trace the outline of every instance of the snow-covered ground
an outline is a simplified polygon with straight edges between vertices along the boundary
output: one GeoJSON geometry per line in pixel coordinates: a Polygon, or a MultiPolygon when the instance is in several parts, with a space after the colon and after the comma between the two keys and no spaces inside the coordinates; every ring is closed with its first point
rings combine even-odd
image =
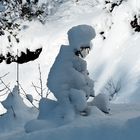
{"type": "MultiPolygon", "coordinates": [[[[24,23],[30,27],[20,33],[21,38],[20,49],[25,50],[26,47],[34,49],[40,46],[43,46],[43,51],[38,59],[32,62],[20,65],[20,83],[26,92],[33,95],[35,99],[39,98],[32,86],[32,81],[37,85],[39,80],[38,63],[39,63],[41,67],[43,84],[45,88],[49,71],[59,51],[61,44],[68,44],[67,35],[67,31],[73,26],[81,24],[87,24],[92,26],[95,28],[97,36],[93,42],[93,48],[87,58],[88,68],[90,73],[90,77],[95,80],[95,94],[97,94],[104,90],[104,87],[109,80],[112,79],[114,83],[120,82],[121,87],[111,105],[111,113],[107,116],[95,107],[92,107],[90,115],[85,117],[81,116],[77,116],[75,120],[70,123],[60,124],[39,120],[34,120],[27,128],[31,127],[31,132],[26,134],[23,124],[18,128],[10,130],[0,131],[0,140],[34,140],[38,139],[43,140],[47,139],[52,140],[65,139],[63,140],[78,139],[84,140],[86,139],[90,140],[95,139],[100,140],[104,139],[115,140],[138,140],[140,136],[139,133],[140,125],[140,108],[139,101],[140,97],[139,93],[140,59],[139,61],[140,55],[140,33],[134,31],[131,27],[130,23],[133,19],[133,15],[138,14],[138,10],[140,7],[140,2],[136,0],[123,1],[120,5],[114,8],[113,12],[109,12],[109,4],[105,5],[103,0],[80,0],[76,3],[72,0],[65,0],[57,7],[57,11],[51,15],[49,15],[45,25],[41,25],[39,22],[24,23]],[[104,32],[102,36],[100,32],[104,32]]],[[[12,89],[16,83],[16,64],[7,65],[4,63],[0,63],[0,75],[4,75],[5,73],[10,72],[4,79],[5,83],[10,83],[12,89]]],[[[1,45],[4,46],[5,42],[1,40],[1,45]]],[[[0,124],[0,129],[4,127],[0,124]]]]}
{"type": "Polygon", "coordinates": [[[56,140],[60,139],[69,140],[73,139],[74,140],[79,139],[84,140],[86,139],[91,140],[95,139],[96,140],[107,140],[105,139],[113,140],[111,139],[118,140],[123,140],[125,139],[130,140],[135,139],[133,140],[138,140],[140,136],[139,133],[140,125],[139,127],[140,119],[140,105],[128,104],[112,104],[111,111],[112,109],[111,114],[107,115],[106,115],[99,110],[95,107],[92,108],[92,111],[90,116],[86,117],[77,117],[73,122],[69,123],[59,126],[49,123],[51,122],[42,121],[38,121],[38,126],[34,125],[34,131],[30,133],[26,133],[22,130],[11,133],[4,133],[0,135],[0,139],[5,140],[12,140],[10,139],[19,140],[38,140],[36,139],[45,140],[47,139],[52,140],[56,140]]]}

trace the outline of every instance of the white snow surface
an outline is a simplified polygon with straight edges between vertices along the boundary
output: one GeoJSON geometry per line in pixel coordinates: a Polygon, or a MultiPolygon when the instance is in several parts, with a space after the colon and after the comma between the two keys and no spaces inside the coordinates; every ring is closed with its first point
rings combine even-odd
{"type": "Polygon", "coordinates": [[[74,140],[79,139],[84,140],[86,139],[91,140],[95,139],[96,140],[100,139],[101,140],[107,139],[112,140],[110,139],[119,140],[125,140],[123,139],[131,140],[133,139],[138,140],[139,138],[139,131],[140,125],[139,127],[140,119],[140,105],[128,104],[112,104],[111,106],[112,113],[108,115],[106,115],[99,110],[98,108],[94,107],[92,108],[90,116],[83,117],[77,116],[77,117],[73,122],[62,124],[60,126],[60,119],[58,123],[57,121],[53,122],[44,120],[32,120],[34,121],[28,123],[29,126],[26,126],[26,129],[28,129],[28,133],[23,131],[18,131],[11,133],[2,134],[0,135],[0,139],[5,140],[12,140],[10,139],[19,140],[38,140],[36,139],[44,140],[48,139],[51,140],[55,140],[62,139],[69,140],[73,139],[74,140]]]}
{"type": "MultiPolygon", "coordinates": [[[[38,99],[38,97],[31,85],[32,81],[38,84],[39,73],[38,75],[38,63],[40,63],[42,72],[43,84],[46,85],[46,81],[51,67],[60,49],[61,44],[68,44],[67,36],[67,32],[71,27],[82,24],[87,24],[93,26],[96,32],[96,37],[93,43],[93,47],[89,55],[86,59],[88,62],[88,67],[91,78],[95,80],[95,95],[99,94],[103,89],[106,83],[110,78],[114,80],[114,82],[120,81],[121,85],[121,90],[120,90],[110,106],[110,114],[105,114],[96,107],[91,105],[91,111],[89,116],[74,116],[77,118],[69,122],[60,119],[60,115],[54,111],[48,118],[39,118],[45,115],[43,110],[50,110],[56,106],[56,102],[52,101],[47,104],[42,99],[42,111],[40,117],[35,113],[33,116],[26,112],[32,112],[22,104],[20,107],[27,109],[19,110],[17,111],[21,112],[22,122],[19,120],[17,121],[7,115],[6,119],[4,121],[0,116],[0,140],[56,140],[60,139],[69,140],[73,140],[77,139],[84,140],[106,140],[104,139],[113,140],[139,140],[140,134],[139,135],[140,123],[140,106],[139,102],[140,96],[139,91],[140,59],[140,37],[139,32],[135,33],[131,27],[130,22],[135,14],[138,14],[138,10],[140,7],[139,1],[135,0],[123,1],[121,5],[115,7],[112,13],[109,13],[107,9],[105,9],[104,0],[80,0],[76,3],[72,0],[66,0],[57,6],[57,11],[48,17],[45,26],[36,21],[23,23],[29,27],[22,31],[19,35],[21,39],[19,46],[15,46],[14,51],[16,52],[17,47],[24,51],[27,47],[33,50],[41,46],[43,47],[43,51],[39,58],[35,61],[20,65],[20,83],[28,94],[32,94],[34,98],[38,99]],[[103,36],[98,33],[104,31],[105,40],[103,40],[103,36]],[[47,108],[46,108],[48,104],[52,104],[47,108]],[[25,120],[23,119],[25,115],[25,120]]],[[[11,73],[3,79],[7,83],[11,82],[11,88],[13,88],[16,82],[16,64],[6,65],[4,62],[0,64],[0,75],[4,75],[7,71],[11,73]]],[[[1,50],[4,54],[8,51],[2,48],[7,45],[6,38],[2,37],[0,40],[1,44],[1,50]]],[[[63,111],[63,109],[58,106],[57,110],[63,111]]],[[[53,98],[51,94],[49,98],[53,98]]]]}

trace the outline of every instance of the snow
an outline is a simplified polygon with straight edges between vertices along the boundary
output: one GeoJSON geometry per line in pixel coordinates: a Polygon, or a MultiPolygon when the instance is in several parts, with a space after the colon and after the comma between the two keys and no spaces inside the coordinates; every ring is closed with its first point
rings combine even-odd
{"type": "MultiPolygon", "coordinates": [[[[44,140],[48,139],[53,140],[63,139],[68,140],[74,139],[102,140],[107,139],[112,140],[138,140],[140,136],[139,133],[140,113],[139,97],[139,86],[140,64],[139,58],[140,50],[139,46],[140,40],[139,32],[134,32],[130,25],[130,22],[135,14],[138,14],[138,10],[140,5],[138,0],[136,1],[133,0],[125,1],[119,6],[115,7],[112,13],[110,13],[104,4],[104,0],[95,1],[89,0],[81,0],[77,3],[69,0],[58,3],[56,10],[49,15],[46,21],[46,24],[42,26],[41,24],[37,22],[25,23],[26,29],[22,31],[19,35],[21,38],[20,49],[25,51],[26,47],[27,47],[33,50],[41,46],[44,48],[38,60],[20,66],[20,82],[27,93],[33,95],[33,98],[38,99],[38,95],[33,90],[30,83],[38,81],[38,63],[41,63],[42,75],[45,86],[48,74],[52,66],[59,51],[64,51],[68,46],[66,45],[61,47],[61,44],[68,44],[67,35],[67,31],[74,26],[85,24],[92,26],[96,32],[96,36],[93,42],[93,46],[91,51],[85,60],[88,62],[88,65],[83,64],[82,67],[74,63],[75,67],[81,72],[87,68],[89,71],[90,77],[95,82],[93,86],[94,88],[94,96],[99,97],[109,79],[112,79],[115,84],[120,80],[121,89],[117,94],[111,104],[109,104],[110,112],[106,114],[102,112],[102,104],[96,104],[96,106],[89,106],[90,112],[88,116],[82,116],[73,114],[72,108],[66,112],[73,115],[68,115],[70,121],[62,119],[66,107],[62,106],[55,101],[51,100],[41,99],[39,107],[41,112],[32,111],[35,113],[31,113],[31,109],[19,102],[23,101],[16,98],[13,104],[18,104],[17,110],[20,115],[18,120],[8,116],[8,114],[0,117],[0,139],[5,140],[34,140],[39,139],[44,140]],[[103,36],[99,33],[104,31],[103,36]],[[47,111],[52,113],[46,115],[47,111]],[[104,35],[106,39],[102,39],[104,35]]],[[[0,66],[0,75],[10,71],[10,74],[5,79],[6,83],[11,83],[11,89],[13,88],[16,82],[16,64],[7,65],[3,62],[0,66]]],[[[58,83],[57,78],[62,78],[63,72],[58,75],[54,75],[52,89],[55,84],[55,82],[58,83]]],[[[6,38],[2,37],[0,40],[2,49],[6,44],[7,46],[6,38]]],[[[71,59],[69,50],[66,55],[66,59],[60,63],[65,63],[65,60],[71,59]]],[[[96,100],[102,100],[105,107],[108,102],[102,97],[96,100]]],[[[77,96],[73,97],[71,94],[74,103],[77,107],[77,96]]],[[[70,88],[64,83],[63,88],[65,89],[70,88]]],[[[84,108],[86,105],[81,104],[78,108],[84,108]]],[[[79,84],[83,83],[83,78],[82,77],[79,84]]],[[[49,94],[49,98],[53,99],[53,96],[49,94]]],[[[76,79],[77,79],[77,75],[72,75],[76,79]]],[[[66,68],[71,65],[67,63],[66,68]]],[[[2,51],[6,54],[7,50],[2,51]]],[[[15,52],[17,47],[15,44],[15,52]]],[[[85,100],[84,96],[80,96],[85,100]]],[[[84,90],[91,90],[89,89],[83,89],[84,90]]]]}
{"type": "Polygon", "coordinates": [[[90,44],[89,44],[92,39],[95,38],[96,34],[93,28],[93,27],[85,25],[77,25],[79,26],[72,27],[68,32],[68,38],[70,46],[74,48],[75,49],[79,50],[81,47],[88,46],[90,47],[90,44]]]}
{"type": "Polygon", "coordinates": [[[95,97],[93,101],[88,104],[93,105],[97,107],[102,111],[105,113],[109,113],[110,111],[110,100],[109,95],[102,93],[101,93],[96,96],[95,97]]]}
{"type": "Polygon", "coordinates": [[[79,139],[84,140],[88,138],[89,140],[96,139],[94,140],[101,139],[99,140],[110,139],[118,140],[121,139],[126,139],[130,140],[139,138],[139,125],[135,125],[139,123],[140,119],[139,120],[140,110],[140,105],[126,104],[112,104],[111,106],[112,114],[110,115],[106,115],[103,113],[98,109],[96,107],[92,108],[91,115],[87,117],[78,117],[71,123],[66,124],[62,126],[54,126],[48,122],[43,121],[39,121],[35,123],[39,127],[32,127],[32,129],[38,129],[30,133],[26,133],[20,132],[12,135],[2,136],[1,138],[4,140],[14,139],[17,140],[26,140],[31,139],[29,140],[35,139],[33,140],[39,139],[44,140],[49,139],[53,140],[62,139],[70,140],[71,139],[79,139]]]}
{"type": "Polygon", "coordinates": [[[33,98],[32,95],[28,94],[26,94],[26,96],[27,100],[28,100],[32,103],[33,102],[33,98]]]}
{"type": "Polygon", "coordinates": [[[85,94],[82,90],[72,89],[70,91],[70,96],[69,94],[72,105],[73,104],[77,111],[81,111],[86,110],[87,105],[86,102],[86,98],[85,94]]]}
{"type": "Polygon", "coordinates": [[[5,8],[2,4],[2,2],[0,2],[0,12],[5,10],[5,8]]]}
{"type": "Polygon", "coordinates": [[[11,93],[9,93],[9,94],[5,101],[2,102],[2,104],[5,108],[8,111],[0,117],[0,123],[1,125],[0,130],[1,134],[2,132],[15,131],[16,129],[23,130],[23,126],[27,123],[26,122],[34,118],[36,118],[37,114],[37,111],[33,108],[28,108],[23,101],[23,100],[19,94],[18,92],[19,90],[17,86],[16,85],[11,93]]]}
{"type": "Polygon", "coordinates": [[[38,119],[40,120],[41,119],[42,120],[47,118],[49,114],[47,113],[49,112],[57,106],[57,102],[53,100],[44,98],[42,98],[39,103],[39,112],[38,119]]]}

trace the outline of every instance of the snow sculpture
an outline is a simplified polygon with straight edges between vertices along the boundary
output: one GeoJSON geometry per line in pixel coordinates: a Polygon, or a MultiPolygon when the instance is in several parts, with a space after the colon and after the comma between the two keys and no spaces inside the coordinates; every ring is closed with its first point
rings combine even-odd
{"type": "Polygon", "coordinates": [[[91,40],[96,36],[95,31],[91,26],[87,25],[79,25],[72,28],[68,31],[68,35],[69,45],[62,45],[59,53],[52,67],[48,76],[48,81],[47,83],[48,87],[57,99],[57,102],[64,108],[63,112],[65,109],[65,114],[69,114],[71,113],[67,113],[72,110],[76,112],[86,112],[87,108],[87,100],[90,96],[94,96],[94,92],[93,87],[94,89],[94,84],[93,80],[89,78],[89,74],[87,68],[87,64],[85,60],[84,59],[89,52],[91,50],[92,46],[91,40]]]}

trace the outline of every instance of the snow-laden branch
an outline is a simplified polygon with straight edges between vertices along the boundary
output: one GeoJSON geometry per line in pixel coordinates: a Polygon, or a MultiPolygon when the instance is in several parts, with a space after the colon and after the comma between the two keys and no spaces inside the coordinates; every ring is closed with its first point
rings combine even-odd
{"type": "Polygon", "coordinates": [[[6,92],[0,95],[1,96],[3,96],[7,94],[8,92],[12,94],[11,89],[8,87],[10,87],[10,83],[6,84],[3,80],[3,78],[7,76],[9,73],[10,72],[7,73],[0,77],[0,81],[3,86],[4,84],[4,86],[1,90],[0,88],[0,92],[4,92],[4,91],[6,92]]]}

